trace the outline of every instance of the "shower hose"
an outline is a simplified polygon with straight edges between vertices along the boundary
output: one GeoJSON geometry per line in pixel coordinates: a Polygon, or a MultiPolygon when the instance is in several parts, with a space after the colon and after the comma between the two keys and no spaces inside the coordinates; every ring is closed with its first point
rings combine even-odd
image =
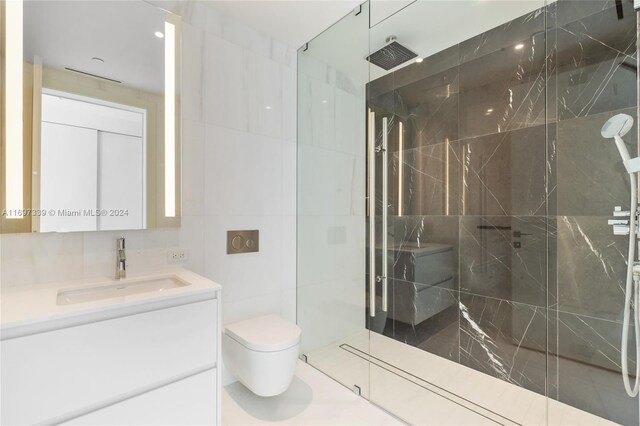
{"type": "Polygon", "coordinates": [[[640,353],[640,320],[638,315],[639,311],[638,307],[640,275],[640,270],[635,270],[635,250],[637,242],[636,220],[637,208],[637,179],[634,173],[630,174],[631,190],[631,202],[628,258],[626,280],[624,313],[622,334],[621,351],[621,363],[624,386],[626,391],[629,396],[634,397],[637,395],[640,387],[640,362],[638,362],[638,356],[640,353]],[[628,369],[628,338],[631,319],[631,300],[633,295],[633,301],[634,313],[633,317],[635,333],[636,353],[636,364],[635,381],[633,387],[631,386],[628,369]]]}
{"type": "MultiPolygon", "coordinates": [[[[640,185],[640,173],[630,173],[631,201],[629,243],[625,289],[625,298],[621,348],[621,364],[624,386],[627,393],[630,397],[634,397],[638,394],[640,386],[640,319],[639,314],[640,308],[638,304],[640,288],[640,271],[634,267],[635,263],[637,236],[636,222],[638,202],[638,185],[640,185]],[[636,363],[635,380],[632,388],[628,372],[628,337],[631,318],[631,308],[632,292],[633,294],[634,321],[636,352],[636,363]]],[[[635,0],[634,5],[636,21],[636,96],[638,108],[638,116],[640,119],[640,74],[637,69],[640,64],[640,7],[635,0]]],[[[637,152],[640,153],[640,126],[637,126],[637,152]]]]}

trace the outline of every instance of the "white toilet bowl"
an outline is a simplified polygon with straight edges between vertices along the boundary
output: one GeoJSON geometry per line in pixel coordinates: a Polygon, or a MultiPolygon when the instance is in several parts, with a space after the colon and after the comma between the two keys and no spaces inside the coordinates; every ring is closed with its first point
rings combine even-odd
{"type": "Polygon", "coordinates": [[[225,364],[231,373],[245,386],[257,395],[266,397],[280,394],[287,390],[293,378],[298,357],[301,334],[301,329],[295,324],[276,315],[266,315],[230,324],[225,327],[222,350],[225,364]]]}

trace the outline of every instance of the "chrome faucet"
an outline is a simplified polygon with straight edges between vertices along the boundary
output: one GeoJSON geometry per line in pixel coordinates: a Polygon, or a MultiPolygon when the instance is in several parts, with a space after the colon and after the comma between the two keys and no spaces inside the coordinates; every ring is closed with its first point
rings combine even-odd
{"type": "Polygon", "coordinates": [[[116,280],[126,278],[126,262],[125,241],[125,237],[117,238],[116,266],[116,274],[115,276],[116,280]]]}

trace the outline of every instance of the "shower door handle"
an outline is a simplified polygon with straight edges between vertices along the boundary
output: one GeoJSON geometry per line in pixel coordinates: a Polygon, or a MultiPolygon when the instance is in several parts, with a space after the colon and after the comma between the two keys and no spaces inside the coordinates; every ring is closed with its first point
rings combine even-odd
{"type": "Polygon", "coordinates": [[[382,311],[387,313],[388,305],[388,247],[387,217],[388,211],[388,172],[387,168],[388,128],[388,117],[382,117],[382,143],[381,147],[376,147],[375,126],[375,113],[369,109],[368,116],[368,204],[369,226],[369,316],[375,318],[376,308],[376,282],[381,282],[382,288],[382,311]],[[381,276],[377,276],[375,268],[376,242],[375,228],[376,196],[376,173],[375,166],[377,153],[381,153],[382,159],[382,206],[381,229],[382,235],[381,266],[381,276]]]}
{"type": "Polygon", "coordinates": [[[382,196],[382,222],[381,226],[382,238],[382,269],[381,273],[382,277],[382,311],[387,313],[388,307],[388,231],[387,227],[388,211],[388,118],[383,116],[382,123],[382,196]]]}
{"type": "Polygon", "coordinates": [[[375,156],[376,152],[375,141],[375,113],[369,109],[368,114],[368,142],[367,146],[368,180],[368,202],[369,230],[369,313],[370,317],[375,317],[375,291],[376,285],[375,262],[375,207],[376,203],[375,186],[375,156]]]}

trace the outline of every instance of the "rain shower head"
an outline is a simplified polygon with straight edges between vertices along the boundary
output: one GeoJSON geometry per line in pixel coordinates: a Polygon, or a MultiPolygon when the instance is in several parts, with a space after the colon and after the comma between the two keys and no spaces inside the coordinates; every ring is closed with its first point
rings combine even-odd
{"type": "Polygon", "coordinates": [[[630,131],[633,125],[633,118],[626,114],[617,114],[609,119],[602,127],[601,132],[602,137],[609,139],[613,138],[626,169],[630,173],[638,172],[636,163],[638,159],[634,159],[632,163],[630,155],[622,138],[625,135],[630,131]]]}
{"type": "Polygon", "coordinates": [[[370,62],[382,68],[387,71],[417,57],[417,54],[396,41],[395,35],[387,38],[387,44],[383,47],[370,55],[366,59],[370,62]]]}

